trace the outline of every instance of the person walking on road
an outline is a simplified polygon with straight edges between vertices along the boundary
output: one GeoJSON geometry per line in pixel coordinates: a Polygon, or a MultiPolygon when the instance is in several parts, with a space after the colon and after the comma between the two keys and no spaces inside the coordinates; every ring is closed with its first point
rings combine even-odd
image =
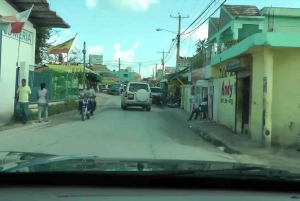
{"type": "Polygon", "coordinates": [[[40,89],[39,89],[37,93],[38,103],[38,119],[40,124],[41,122],[41,115],[43,110],[44,110],[45,116],[45,122],[48,122],[48,93],[46,89],[45,90],[46,85],[45,83],[41,83],[40,87],[42,88],[40,89]]]}
{"type": "Polygon", "coordinates": [[[206,117],[207,107],[207,98],[204,98],[200,105],[199,106],[199,107],[194,109],[191,114],[188,120],[189,121],[193,118],[194,114],[196,114],[195,119],[196,120],[199,114],[199,113],[203,112],[203,119],[207,118],[206,117]]]}
{"type": "Polygon", "coordinates": [[[19,102],[21,108],[22,114],[22,118],[23,124],[27,124],[28,118],[28,114],[29,106],[31,98],[31,90],[29,86],[27,85],[26,84],[26,79],[22,79],[22,85],[18,88],[16,96],[16,103],[19,102]]]}

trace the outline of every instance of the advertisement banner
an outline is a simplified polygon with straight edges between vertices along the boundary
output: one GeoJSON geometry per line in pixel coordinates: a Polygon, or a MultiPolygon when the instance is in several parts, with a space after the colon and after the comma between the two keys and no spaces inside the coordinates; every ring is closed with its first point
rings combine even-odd
{"type": "Polygon", "coordinates": [[[98,64],[102,65],[103,63],[103,55],[89,55],[89,63],[92,65],[98,64]]]}

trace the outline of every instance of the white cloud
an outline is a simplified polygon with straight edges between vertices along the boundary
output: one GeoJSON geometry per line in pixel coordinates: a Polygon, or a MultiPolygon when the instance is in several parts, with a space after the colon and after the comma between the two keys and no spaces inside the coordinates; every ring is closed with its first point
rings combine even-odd
{"type": "Polygon", "coordinates": [[[180,56],[186,57],[185,56],[187,55],[188,51],[189,50],[183,49],[181,49],[180,52],[180,56]]]}
{"type": "Polygon", "coordinates": [[[96,8],[98,4],[98,0],[85,0],[86,7],[90,9],[92,9],[96,8]]]}
{"type": "MultiPolygon", "coordinates": [[[[59,32],[58,33],[51,36],[49,40],[50,43],[53,43],[53,45],[56,45],[64,42],[74,37],[76,34],[69,29],[64,29],[63,31],[59,32]]],[[[77,41],[78,41],[78,35],[77,35],[75,40],[74,43],[77,41]]]]}
{"type": "Polygon", "coordinates": [[[114,55],[113,56],[113,60],[118,60],[120,57],[121,61],[129,62],[133,62],[134,61],[135,53],[135,49],[139,47],[139,43],[137,42],[135,42],[133,46],[132,47],[132,48],[125,50],[121,50],[121,44],[118,43],[114,44],[113,48],[115,51],[114,55]]]}
{"type": "Polygon", "coordinates": [[[139,42],[138,41],[134,43],[133,48],[135,49],[139,47],[139,42]]]}
{"type": "Polygon", "coordinates": [[[155,65],[150,65],[152,66],[142,67],[141,65],[141,72],[140,70],[141,74],[141,77],[144,78],[152,77],[153,75],[153,69],[155,69],[155,65]]]}
{"type": "Polygon", "coordinates": [[[133,11],[140,12],[140,11],[144,11],[148,10],[150,6],[154,4],[158,4],[159,2],[159,0],[110,0],[110,2],[111,2],[117,6],[123,9],[129,9],[133,11]]]}
{"type": "Polygon", "coordinates": [[[88,49],[88,54],[97,54],[95,55],[102,53],[104,51],[103,47],[99,46],[89,46],[88,49]]]}

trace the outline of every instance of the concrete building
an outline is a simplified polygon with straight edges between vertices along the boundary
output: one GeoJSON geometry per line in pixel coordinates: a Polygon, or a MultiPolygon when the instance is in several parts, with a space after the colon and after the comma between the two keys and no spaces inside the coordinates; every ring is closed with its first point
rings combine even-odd
{"type": "MultiPolygon", "coordinates": [[[[16,63],[18,60],[18,53],[19,55],[20,80],[24,78],[28,80],[29,70],[34,71],[34,67],[30,68],[30,66],[35,64],[35,53],[36,31],[35,26],[42,27],[46,27],[69,28],[70,26],[63,21],[55,12],[50,10],[49,5],[45,0],[36,0],[29,19],[24,26],[21,34],[9,34],[0,31],[0,104],[0,118],[4,116],[8,117],[12,116],[14,105],[16,74],[16,63]]],[[[32,5],[23,1],[6,1],[2,0],[0,3],[0,14],[3,16],[10,16],[29,9],[32,5]]]]}
{"type": "Polygon", "coordinates": [[[260,10],[254,6],[225,5],[221,7],[220,18],[211,18],[209,21],[208,39],[211,45],[206,58],[211,60],[210,64],[205,67],[205,77],[209,78],[208,83],[210,101],[215,100],[210,103],[217,112],[217,116],[214,120],[232,130],[239,135],[247,135],[252,140],[267,145],[293,146],[297,143],[300,131],[299,106],[300,95],[298,92],[300,68],[297,67],[300,62],[300,40],[299,42],[300,32],[299,26],[300,20],[300,9],[266,7],[260,10]]]}

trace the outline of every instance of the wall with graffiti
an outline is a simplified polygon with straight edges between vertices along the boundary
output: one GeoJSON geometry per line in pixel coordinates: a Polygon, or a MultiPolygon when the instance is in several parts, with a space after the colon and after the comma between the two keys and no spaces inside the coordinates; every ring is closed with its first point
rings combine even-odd
{"type": "Polygon", "coordinates": [[[231,129],[234,130],[235,126],[235,118],[236,86],[236,77],[234,72],[227,72],[226,66],[222,66],[220,69],[219,80],[219,97],[218,118],[218,123],[222,124],[231,129]]]}

